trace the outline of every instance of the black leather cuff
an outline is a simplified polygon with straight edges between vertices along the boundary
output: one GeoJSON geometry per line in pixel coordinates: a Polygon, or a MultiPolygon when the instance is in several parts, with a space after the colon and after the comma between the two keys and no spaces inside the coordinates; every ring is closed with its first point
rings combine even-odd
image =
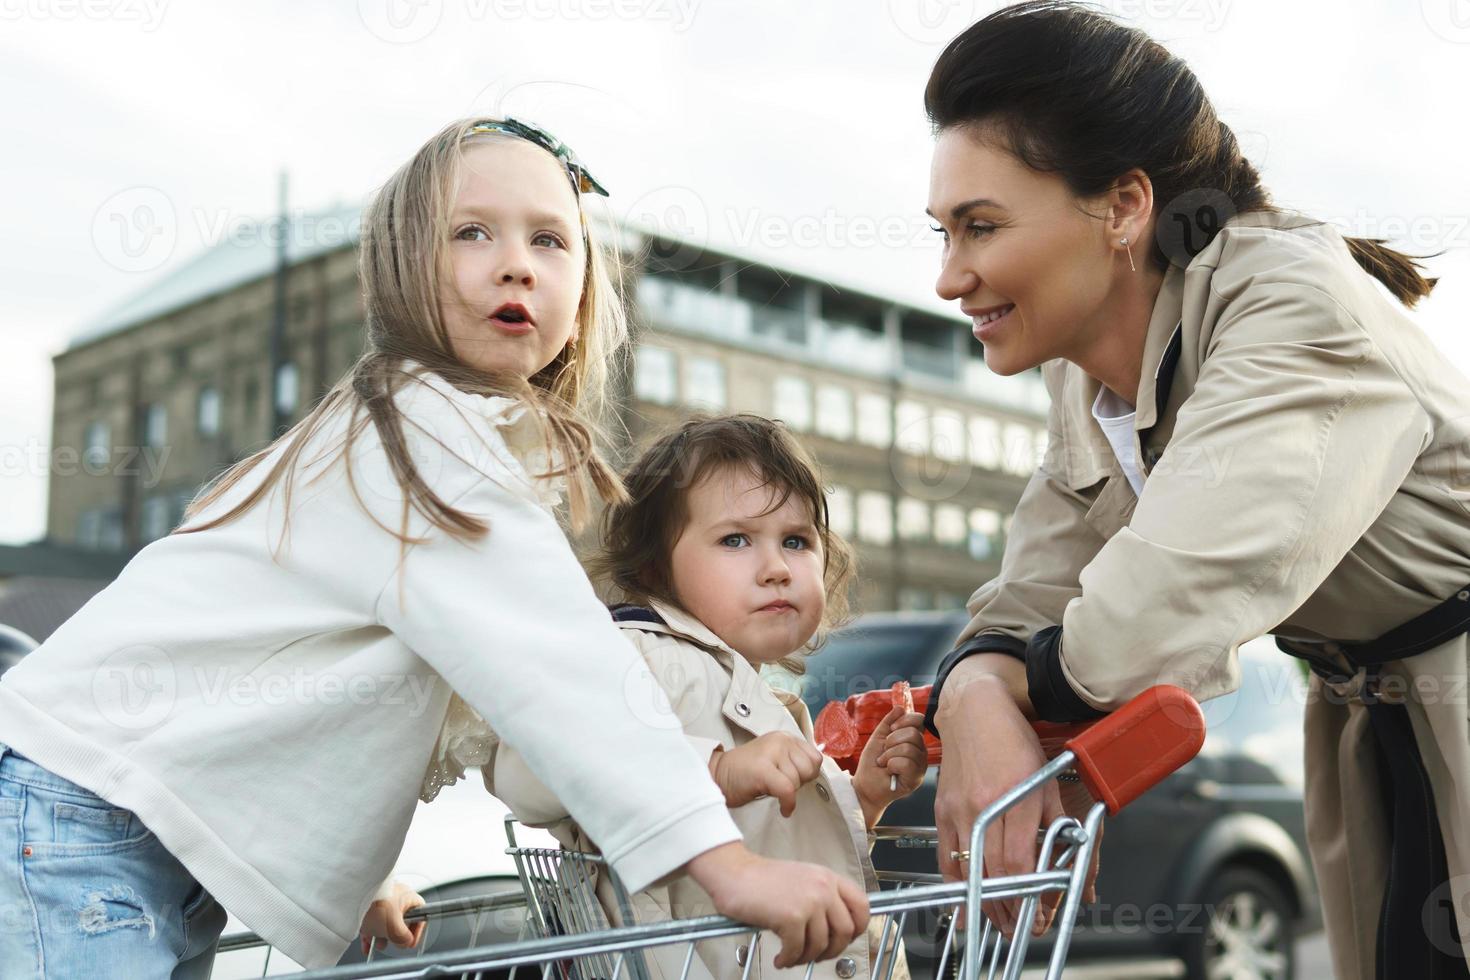
{"type": "Polygon", "coordinates": [[[1062,626],[1052,626],[1039,631],[1032,637],[1025,654],[1028,694],[1037,718],[1044,721],[1065,723],[1091,720],[1102,717],[1107,713],[1093,707],[1080,697],[1067,681],[1061,663],[1062,626]]]}
{"type": "Polygon", "coordinates": [[[944,658],[939,667],[931,690],[923,724],[936,738],[940,737],[934,722],[942,687],[953,668],[961,661],[976,654],[988,652],[1004,653],[1024,662],[1026,657],[1026,642],[1001,634],[993,633],[987,634],[981,633],[960,644],[944,658]]]}

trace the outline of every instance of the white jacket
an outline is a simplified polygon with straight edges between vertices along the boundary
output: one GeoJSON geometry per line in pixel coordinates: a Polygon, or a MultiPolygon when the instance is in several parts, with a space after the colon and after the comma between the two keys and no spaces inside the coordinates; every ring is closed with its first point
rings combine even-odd
{"type": "MultiPolygon", "coordinates": [[[[494,724],[601,845],[630,888],[644,887],[711,847],[740,838],[706,769],[679,732],[659,723],[671,710],[661,689],[599,601],[548,506],[555,492],[530,477],[533,419],[508,400],[464,394],[425,372],[399,394],[411,450],[424,478],[445,502],[487,519],[491,531],[478,542],[459,542],[410,511],[409,532],[426,540],[405,549],[369,517],[397,530],[405,503],[370,424],[352,450],[355,497],[338,452],[346,414],[327,423],[301,455],[287,540],[273,562],[281,528],[281,487],[237,521],[204,532],[170,535],[143,548],[117,578],[0,682],[0,741],[139,817],[222,904],[288,956],[312,968],[333,964],[356,935],[363,912],[400,850],[454,691],[494,724]]],[[[257,486],[281,449],[198,518],[206,521],[257,486]]]]}

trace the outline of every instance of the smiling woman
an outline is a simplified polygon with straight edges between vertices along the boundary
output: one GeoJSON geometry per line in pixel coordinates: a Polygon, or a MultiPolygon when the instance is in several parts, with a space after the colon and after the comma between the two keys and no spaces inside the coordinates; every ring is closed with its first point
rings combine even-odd
{"type": "MultiPolygon", "coordinates": [[[[937,291],[968,314],[992,371],[1010,375],[1041,365],[1051,399],[1048,449],[1014,513],[1000,574],[970,598],[971,622],[937,677],[929,717],[947,748],[936,801],[941,856],[965,846],[975,814],[1042,761],[1026,716],[1061,722],[1098,717],[1155,683],[1174,683],[1203,701],[1239,686],[1238,646],[1266,633],[1314,667],[1307,724],[1307,819],[1337,976],[1350,980],[1388,976],[1467,976],[1461,937],[1470,937],[1470,896],[1448,884],[1470,873],[1470,723],[1464,701],[1424,693],[1462,687],[1470,659],[1470,486],[1470,386],[1403,312],[1434,287],[1412,258],[1275,205],[1188,66],[1146,35],[1080,4],[1042,0],[999,9],[955,38],[936,62],[924,98],[936,134],[928,205],[946,239],[937,291]],[[1220,460],[1216,474],[1202,480],[1197,460],[1220,460]]],[[[1036,827],[1061,813],[1054,788],[991,826],[983,848],[987,875],[1033,868],[1036,827]]],[[[985,909],[1008,932],[1046,923],[1017,923],[1015,903],[985,909]]],[[[940,863],[952,878],[963,872],[953,859],[940,863]]]]}

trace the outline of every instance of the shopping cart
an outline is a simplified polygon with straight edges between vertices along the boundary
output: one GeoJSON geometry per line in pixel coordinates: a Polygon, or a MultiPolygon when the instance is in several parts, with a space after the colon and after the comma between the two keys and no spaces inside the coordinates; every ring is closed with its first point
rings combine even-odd
{"type": "MultiPolygon", "coordinates": [[[[966,882],[942,882],[937,875],[881,873],[886,888],[868,896],[872,915],[882,922],[882,938],[871,958],[872,980],[892,980],[905,966],[905,943],[909,958],[933,961],[936,980],[1019,977],[1029,947],[1029,932],[1020,928],[1009,941],[981,916],[981,901],[1021,899],[1020,923],[1031,921],[1043,896],[1057,896],[1054,943],[1046,964],[1046,980],[1062,976],[1086,876],[1105,814],[1114,813],[1194,757],[1203,743],[1205,728],[1199,706],[1181,689],[1161,685],[1145,692],[1119,710],[1093,723],[1066,726],[1037,724],[1049,762],[978,815],[971,834],[970,852],[981,854],[986,829],[1011,806],[1052,779],[1079,781],[1093,800],[1083,816],[1063,815],[1038,832],[1039,854],[1034,873],[985,877],[981,861],[972,861],[966,882]],[[912,928],[921,917],[930,925],[912,928]]],[[[410,922],[524,906],[525,938],[515,942],[435,953],[420,950],[415,958],[372,959],[367,963],[297,974],[301,980],[346,980],[350,978],[492,977],[501,980],[567,980],[647,980],[653,950],[666,962],[682,962],[678,977],[663,976],[660,980],[690,980],[701,941],[743,935],[742,980],[748,980],[759,956],[762,933],[720,915],[611,927],[596,889],[599,879],[611,883],[620,921],[631,921],[630,899],[600,855],[561,850],[518,847],[511,826],[508,839],[522,882],[521,896],[493,896],[480,906],[466,901],[439,903],[410,912],[410,922]]],[[[896,827],[879,829],[878,837],[906,847],[935,847],[935,828],[896,827]]],[[[253,937],[229,937],[221,949],[239,949],[253,937]]]]}

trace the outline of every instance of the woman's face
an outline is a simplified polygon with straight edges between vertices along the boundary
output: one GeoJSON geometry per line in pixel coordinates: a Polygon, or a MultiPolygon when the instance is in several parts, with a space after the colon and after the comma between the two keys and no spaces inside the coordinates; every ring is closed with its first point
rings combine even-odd
{"type": "Polygon", "coordinates": [[[473,141],[462,150],[462,171],[450,217],[449,261],[451,282],[440,293],[441,312],[456,358],[483,371],[508,372],[527,379],[546,367],[576,334],[576,316],[582,292],[586,260],[578,203],[565,173],[552,155],[531,143],[514,139],[473,141]]]}
{"type": "MultiPolygon", "coordinates": [[[[1098,323],[1120,271],[1128,273],[1127,259],[1108,242],[1107,223],[1092,215],[1107,213],[1107,203],[1077,199],[1059,176],[1032,171],[1003,148],[1003,144],[971,130],[952,128],[940,132],[932,160],[928,211],[944,234],[943,267],[935,287],[942,299],[959,301],[962,312],[972,319],[974,335],[983,343],[987,366],[1000,375],[1013,375],[1047,361],[1086,349],[1105,325],[1098,323]]],[[[1143,254],[1135,247],[1135,262],[1143,254]]]]}

